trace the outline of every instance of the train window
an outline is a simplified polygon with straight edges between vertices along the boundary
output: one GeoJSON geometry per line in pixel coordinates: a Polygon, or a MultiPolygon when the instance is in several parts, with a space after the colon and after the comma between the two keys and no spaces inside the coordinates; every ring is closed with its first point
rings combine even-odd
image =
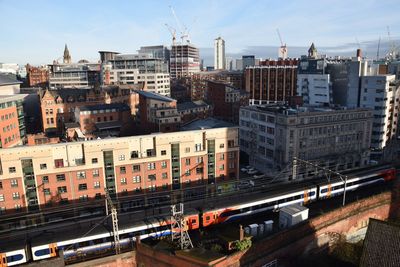
{"type": "Polygon", "coordinates": [[[50,252],[49,248],[44,248],[46,249],[41,249],[34,252],[34,255],[38,257],[46,255],[49,255],[50,253],[50,252]]]}
{"type": "Polygon", "coordinates": [[[309,196],[314,196],[315,194],[314,190],[313,192],[312,190],[309,194],[309,196]]]}
{"type": "Polygon", "coordinates": [[[206,216],[206,219],[207,221],[210,220],[210,216],[206,216]]]}
{"type": "MultiPolygon", "coordinates": [[[[11,263],[17,261],[22,260],[24,256],[23,254],[15,254],[17,255],[8,256],[6,257],[6,261],[3,263],[11,263]]],[[[4,259],[3,260],[4,262],[4,259]]]]}
{"type": "Polygon", "coordinates": [[[326,188],[322,189],[321,188],[321,193],[325,193],[328,192],[328,189],[326,188]]]}
{"type": "Polygon", "coordinates": [[[226,217],[227,217],[241,213],[240,212],[240,210],[232,210],[224,212],[219,216],[223,218],[226,217]]]}

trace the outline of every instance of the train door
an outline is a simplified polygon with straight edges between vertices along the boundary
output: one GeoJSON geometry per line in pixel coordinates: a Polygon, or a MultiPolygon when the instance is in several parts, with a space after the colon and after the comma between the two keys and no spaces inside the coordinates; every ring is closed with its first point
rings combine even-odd
{"type": "Polygon", "coordinates": [[[7,265],[7,258],[5,253],[0,253],[0,267],[6,267],[7,265]]]}

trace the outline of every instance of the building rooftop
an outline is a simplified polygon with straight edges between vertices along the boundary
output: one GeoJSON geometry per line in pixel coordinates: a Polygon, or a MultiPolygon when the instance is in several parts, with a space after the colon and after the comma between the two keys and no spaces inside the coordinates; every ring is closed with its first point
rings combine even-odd
{"type": "Polygon", "coordinates": [[[117,121],[108,121],[106,122],[101,122],[95,123],[96,128],[100,131],[119,128],[121,127],[121,122],[117,121]]]}
{"type": "Polygon", "coordinates": [[[208,118],[204,119],[200,119],[189,123],[181,127],[181,130],[185,131],[192,130],[210,129],[215,128],[232,127],[236,126],[234,124],[224,121],[213,118],[208,118]]]}
{"type": "Polygon", "coordinates": [[[163,95],[151,92],[142,90],[133,90],[140,95],[150,99],[159,100],[157,101],[171,102],[176,101],[176,100],[166,96],[163,96],[163,95]]]}
{"type": "Polygon", "coordinates": [[[345,112],[351,110],[366,111],[371,109],[365,108],[350,108],[338,106],[320,107],[322,106],[312,106],[290,107],[290,106],[283,104],[277,104],[273,104],[259,105],[255,105],[243,107],[241,108],[244,109],[257,111],[261,111],[277,113],[289,115],[296,115],[302,113],[310,113],[338,111],[342,111],[345,112]]]}
{"type": "Polygon", "coordinates": [[[80,111],[90,111],[99,110],[112,109],[116,109],[119,111],[130,110],[130,108],[127,104],[121,103],[114,103],[112,104],[100,104],[96,105],[84,106],[79,108],[80,111]]]}
{"type": "Polygon", "coordinates": [[[204,107],[209,106],[208,104],[201,100],[197,101],[189,101],[181,103],[178,103],[177,106],[178,111],[180,111],[190,109],[201,107],[204,107]]]}
{"type": "Polygon", "coordinates": [[[11,101],[23,100],[27,95],[28,97],[28,94],[17,94],[15,95],[0,95],[0,103],[3,103],[11,101]]]}
{"type": "Polygon", "coordinates": [[[10,85],[17,84],[22,84],[22,82],[17,80],[15,75],[10,74],[0,73],[0,86],[10,85]]]}
{"type": "Polygon", "coordinates": [[[366,235],[364,240],[363,249],[361,257],[359,266],[363,267],[372,266],[384,266],[391,267],[400,266],[400,226],[395,224],[382,221],[374,219],[370,219],[366,235]]]}

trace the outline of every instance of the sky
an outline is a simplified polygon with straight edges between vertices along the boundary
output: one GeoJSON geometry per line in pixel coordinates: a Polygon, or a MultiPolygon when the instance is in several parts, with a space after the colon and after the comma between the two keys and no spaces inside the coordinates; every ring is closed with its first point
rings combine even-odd
{"type": "Polygon", "coordinates": [[[200,56],[205,59],[206,65],[212,65],[214,39],[220,36],[225,39],[228,56],[239,57],[243,54],[255,54],[258,58],[277,57],[277,47],[281,44],[276,31],[278,27],[284,42],[288,45],[289,57],[296,57],[305,54],[312,41],[320,52],[330,55],[351,55],[360,46],[370,57],[376,55],[378,40],[381,36],[381,54],[385,54],[389,41],[387,25],[390,29],[391,39],[400,45],[400,17],[398,13],[398,0],[322,0],[318,1],[288,0],[283,1],[269,0],[185,0],[181,1],[155,0],[117,0],[113,1],[93,0],[70,0],[66,1],[34,0],[0,0],[0,62],[37,65],[48,64],[62,56],[65,44],[67,44],[74,62],[84,58],[90,61],[99,61],[98,50],[108,50],[123,53],[135,53],[141,46],[162,44],[171,45],[171,36],[165,24],[169,24],[180,32],[170,8],[172,6],[179,19],[189,30],[191,42],[200,48],[200,56]]]}

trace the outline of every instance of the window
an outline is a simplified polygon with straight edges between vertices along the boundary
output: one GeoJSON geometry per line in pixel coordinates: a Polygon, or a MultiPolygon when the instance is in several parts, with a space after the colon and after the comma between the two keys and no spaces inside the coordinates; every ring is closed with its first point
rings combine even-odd
{"type": "Polygon", "coordinates": [[[4,207],[0,207],[0,214],[4,214],[6,212],[6,208],[4,207]]]}
{"type": "Polygon", "coordinates": [[[167,168],[167,162],[166,161],[162,161],[161,164],[162,169],[163,168],[167,168]]]}
{"type": "Polygon", "coordinates": [[[15,179],[11,180],[10,184],[11,182],[11,187],[18,187],[18,181],[15,179]]]}
{"type": "Polygon", "coordinates": [[[79,192],[80,191],[87,190],[87,184],[85,183],[83,184],[79,184],[78,187],[79,192]]]}
{"type": "Polygon", "coordinates": [[[229,159],[234,159],[235,157],[235,152],[229,152],[228,157],[229,155],[229,159]]]}
{"type": "Polygon", "coordinates": [[[154,170],[155,168],[155,163],[153,162],[149,163],[148,164],[148,168],[146,169],[150,170],[154,170]]]}
{"type": "Polygon", "coordinates": [[[235,146],[234,140],[228,140],[228,148],[230,148],[234,147],[234,144],[235,146]]]}
{"type": "Polygon", "coordinates": [[[95,181],[94,184],[94,188],[98,189],[99,187],[100,189],[100,182],[99,181],[95,181]]]}
{"type": "Polygon", "coordinates": [[[40,169],[42,170],[47,169],[47,164],[43,163],[45,164],[40,164],[40,169]]]}
{"type": "Polygon", "coordinates": [[[133,183],[140,183],[141,181],[141,176],[137,175],[138,176],[134,176],[133,179],[133,183]]]}
{"type": "Polygon", "coordinates": [[[139,156],[139,155],[138,151],[132,151],[131,154],[131,158],[138,158],[139,156]]]}
{"type": "Polygon", "coordinates": [[[77,172],[77,178],[80,179],[85,179],[86,178],[86,174],[85,171],[81,171],[77,172]]]}
{"type": "Polygon", "coordinates": [[[221,143],[223,144],[219,144],[221,145],[218,147],[223,148],[224,148],[224,143],[221,143]]]}
{"type": "Polygon", "coordinates": [[[185,172],[185,176],[190,176],[191,172],[190,169],[187,169],[185,172]]]}
{"type": "Polygon", "coordinates": [[[57,177],[56,178],[58,182],[63,181],[65,181],[65,174],[59,174],[55,176],[57,177]]]}
{"type": "Polygon", "coordinates": [[[43,189],[44,195],[51,195],[51,192],[49,188],[45,188],[43,189]]]}
{"type": "Polygon", "coordinates": [[[133,172],[139,172],[140,170],[140,165],[133,165],[133,172]]]}
{"type": "Polygon", "coordinates": [[[4,200],[4,195],[2,193],[0,196],[0,202],[4,202],[5,198],[4,200]]]}
{"type": "Polygon", "coordinates": [[[186,147],[185,150],[186,153],[190,153],[190,147],[186,147]]]}
{"type": "Polygon", "coordinates": [[[121,174],[125,174],[126,172],[126,167],[120,167],[120,172],[121,174]]]}
{"type": "Polygon", "coordinates": [[[203,158],[201,157],[197,157],[196,162],[197,164],[198,162],[198,164],[203,162],[203,158]]]}
{"type": "Polygon", "coordinates": [[[156,175],[155,174],[152,174],[148,175],[148,180],[151,181],[155,181],[156,179],[156,175]]]}
{"type": "Polygon", "coordinates": [[[162,179],[167,179],[168,178],[168,174],[165,172],[166,173],[162,173],[162,179]]]}
{"type": "Polygon", "coordinates": [[[203,173],[203,169],[201,166],[200,168],[196,168],[196,174],[202,174],[203,173]]]}
{"type": "Polygon", "coordinates": [[[92,158],[92,164],[94,164],[98,163],[98,159],[96,158],[92,158]]]}
{"type": "Polygon", "coordinates": [[[45,183],[49,183],[49,177],[47,176],[43,176],[42,179],[42,183],[45,184],[45,183]]]}
{"type": "Polygon", "coordinates": [[[127,184],[127,179],[125,178],[121,178],[121,184],[123,184],[123,185],[127,184]]]}
{"type": "Polygon", "coordinates": [[[199,144],[195,144],[195,149],[196,153],[197,151],[201,151],[202,150],[202,146],[200,142],[199,144]]]}
{"type": "Polygon", "coordinates": [[[119,155],[119,161],[121,161],[125,160],[125,155],[121,154],[123,155],[119,155]]]}
{"type": "Polygon", "coordinates": [[[161,155],[166,155],[166,150],[161,150],[161,155]]]}
{"type": "Polygon", "coordinates": [[[15,173],[16,171],[16,167],[9,167],[9,173],[15,173]]]}
{"type": "Polygon", "coordinates": [[[4,188],[3,187],[2,181],[0,181],[0,189],[4,188]]]}
{"type": "Polygon", "coordinates": [[[155,185],[151,185],[148,187],[149,191],[153,191],[152,192],[156,191],[156,189],[155,185]]]}
{"type": "Polygon", "coordinates": [[[58,193],[66,193],[67,191],[67,190],[66,186],[62,186],[57,188],[58,193]]]}
{"type": "Polygon", "coordinates": [[[224,164],[222,164],[221,166],[220,164],[219,170],[224,170],[224,164]]]}
{"type": "Polygon", "coordinates": [[[56,168],[60,168],[64,167],[64,164],[63,159],[56,159],[55,161],[54,159],[55,167],[56,168]]]}
{"type": "Polygon", "coordinates": [[[190,159],[185,159],[185,165],[190,165],[190,159]]]}
{"type": "Polygon", "coordinates": [[[224,160],[225,159],[224,155],[226,155],[222,153],[221,155],[220,153],[220,160],[224,160]]]}
{"type": "Polygon", "coordinates": [[[99,177],[99,170],[98,169],[94,169],[92,172],[93,177],[99,177]]]}
{"type": "Polygon", "coordinates": [[[146,152],[147,157],[157,156],[156,155],[155,150],[153,149],[147,149],[146,152]]]}
{"type": "Polygon", "coordinates": [[[229,162],[229,168],[231,169],[235,168],[235,162],[229,162]]]}

